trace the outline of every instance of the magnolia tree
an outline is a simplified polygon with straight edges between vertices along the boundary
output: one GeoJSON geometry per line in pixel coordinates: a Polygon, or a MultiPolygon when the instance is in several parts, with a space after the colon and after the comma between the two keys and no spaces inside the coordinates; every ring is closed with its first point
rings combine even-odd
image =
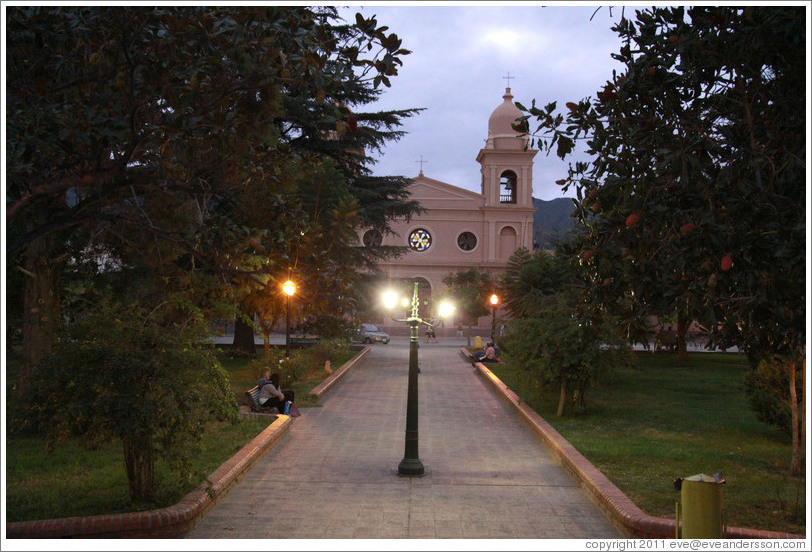
{"type": "Polygon", "coordinates": [[[623,18],[614,27],[623,44],[613,57],[624,66],[593,97],[567,103],[563,112],[554,104],[521,106],[528,114],[517,128],[532,134],[534,143],[566,159],[577,140],[585,140],[592,162],[577,162],[559,183],[566,190],[574,186],[577,196],[576,216],[583,232],[575,250],[590,278],[585,297],[624,318],[630,335],[643,316],[653,314],[677,315],[683,336],[687,321],[699,320],[710,333],[710,345],[737,346],[753,359],[779,359],[790,378],[789,399],[793,414],[793,471],[800,471],[801,431],[795,389],[795,370],[805,357],[806,283],[805,279],[806,127],[804,104],[808,77],[805,60],[807,44],[805,7],[738,6],[654,7],[636,12],[634,20],[623,18]]]}

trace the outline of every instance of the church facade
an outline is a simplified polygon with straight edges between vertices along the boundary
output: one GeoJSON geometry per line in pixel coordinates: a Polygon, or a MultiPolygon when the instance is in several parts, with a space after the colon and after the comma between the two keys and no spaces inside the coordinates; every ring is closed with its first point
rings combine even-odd
{"type": "Polygon", "coordinates": [[[395,220],[392,225],[395,234],[384,236],[374,230],[361,231],[358,237],[364,246],[389,245],[409,246],[408,252],[399,258],[379,263],[379,268],[393,281],[411,280],[419,282],[421,300],[442,292],[444,276],[474,268],[496,277],[505,271],[509,257],[521,246],[532,250],[534,209],[532,195],[532,180],[533,160],[538,151],[526,148],[528,138],[519,136],[512,126],[523,114],[513,102],[511,91],[507,87],[502,102],[493,112],[488,121],[488,134],[484,146],[476,156],[481,175],[481,194],[424,176],[422,169],[409,186],[410,198],[419,202],[426,211],[410,220],[395,220]]]}

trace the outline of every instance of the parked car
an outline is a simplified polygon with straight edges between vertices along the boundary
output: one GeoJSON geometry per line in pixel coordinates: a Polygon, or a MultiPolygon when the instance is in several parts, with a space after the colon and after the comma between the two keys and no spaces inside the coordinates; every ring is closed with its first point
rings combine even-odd
{"type": "Polygon", "coordinates": [[[356,336],[356,341],[369,344],[375,342],[379,342],[384,344],[388,344],[390,340],[390,336],[385,332],[381,331],[376,325],[368,323],[363,323],[358,328],[356,336]]]}

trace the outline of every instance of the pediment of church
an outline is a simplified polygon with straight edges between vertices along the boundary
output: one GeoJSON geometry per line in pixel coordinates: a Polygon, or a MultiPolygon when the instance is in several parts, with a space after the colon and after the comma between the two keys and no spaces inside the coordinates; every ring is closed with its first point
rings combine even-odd
{"type": "Polygon", "coordinates": [[[483,205],[483,196],[472,191],[454,186],[450,184],[429,178],[421,174],[421,175],[413,179],[409,187],[410,199],[423,203],[425,207],[432,205],[435,209],[440,207],[453,208],[475,208],[483,205]]]}

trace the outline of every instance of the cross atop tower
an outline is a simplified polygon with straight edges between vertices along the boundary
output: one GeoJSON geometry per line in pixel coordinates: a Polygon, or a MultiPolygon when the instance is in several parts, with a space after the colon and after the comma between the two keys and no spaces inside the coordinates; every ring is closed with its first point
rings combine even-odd
{"type": "Polygon", "coordinates": [[[510,86],[510,79],[514,79],[517,77],[512,77],[511,78],[510,73],[508,70],[507,76],[503,77],[502,78],[507,80],[508,84],[507,85],[508,89],[510,86]]]}

